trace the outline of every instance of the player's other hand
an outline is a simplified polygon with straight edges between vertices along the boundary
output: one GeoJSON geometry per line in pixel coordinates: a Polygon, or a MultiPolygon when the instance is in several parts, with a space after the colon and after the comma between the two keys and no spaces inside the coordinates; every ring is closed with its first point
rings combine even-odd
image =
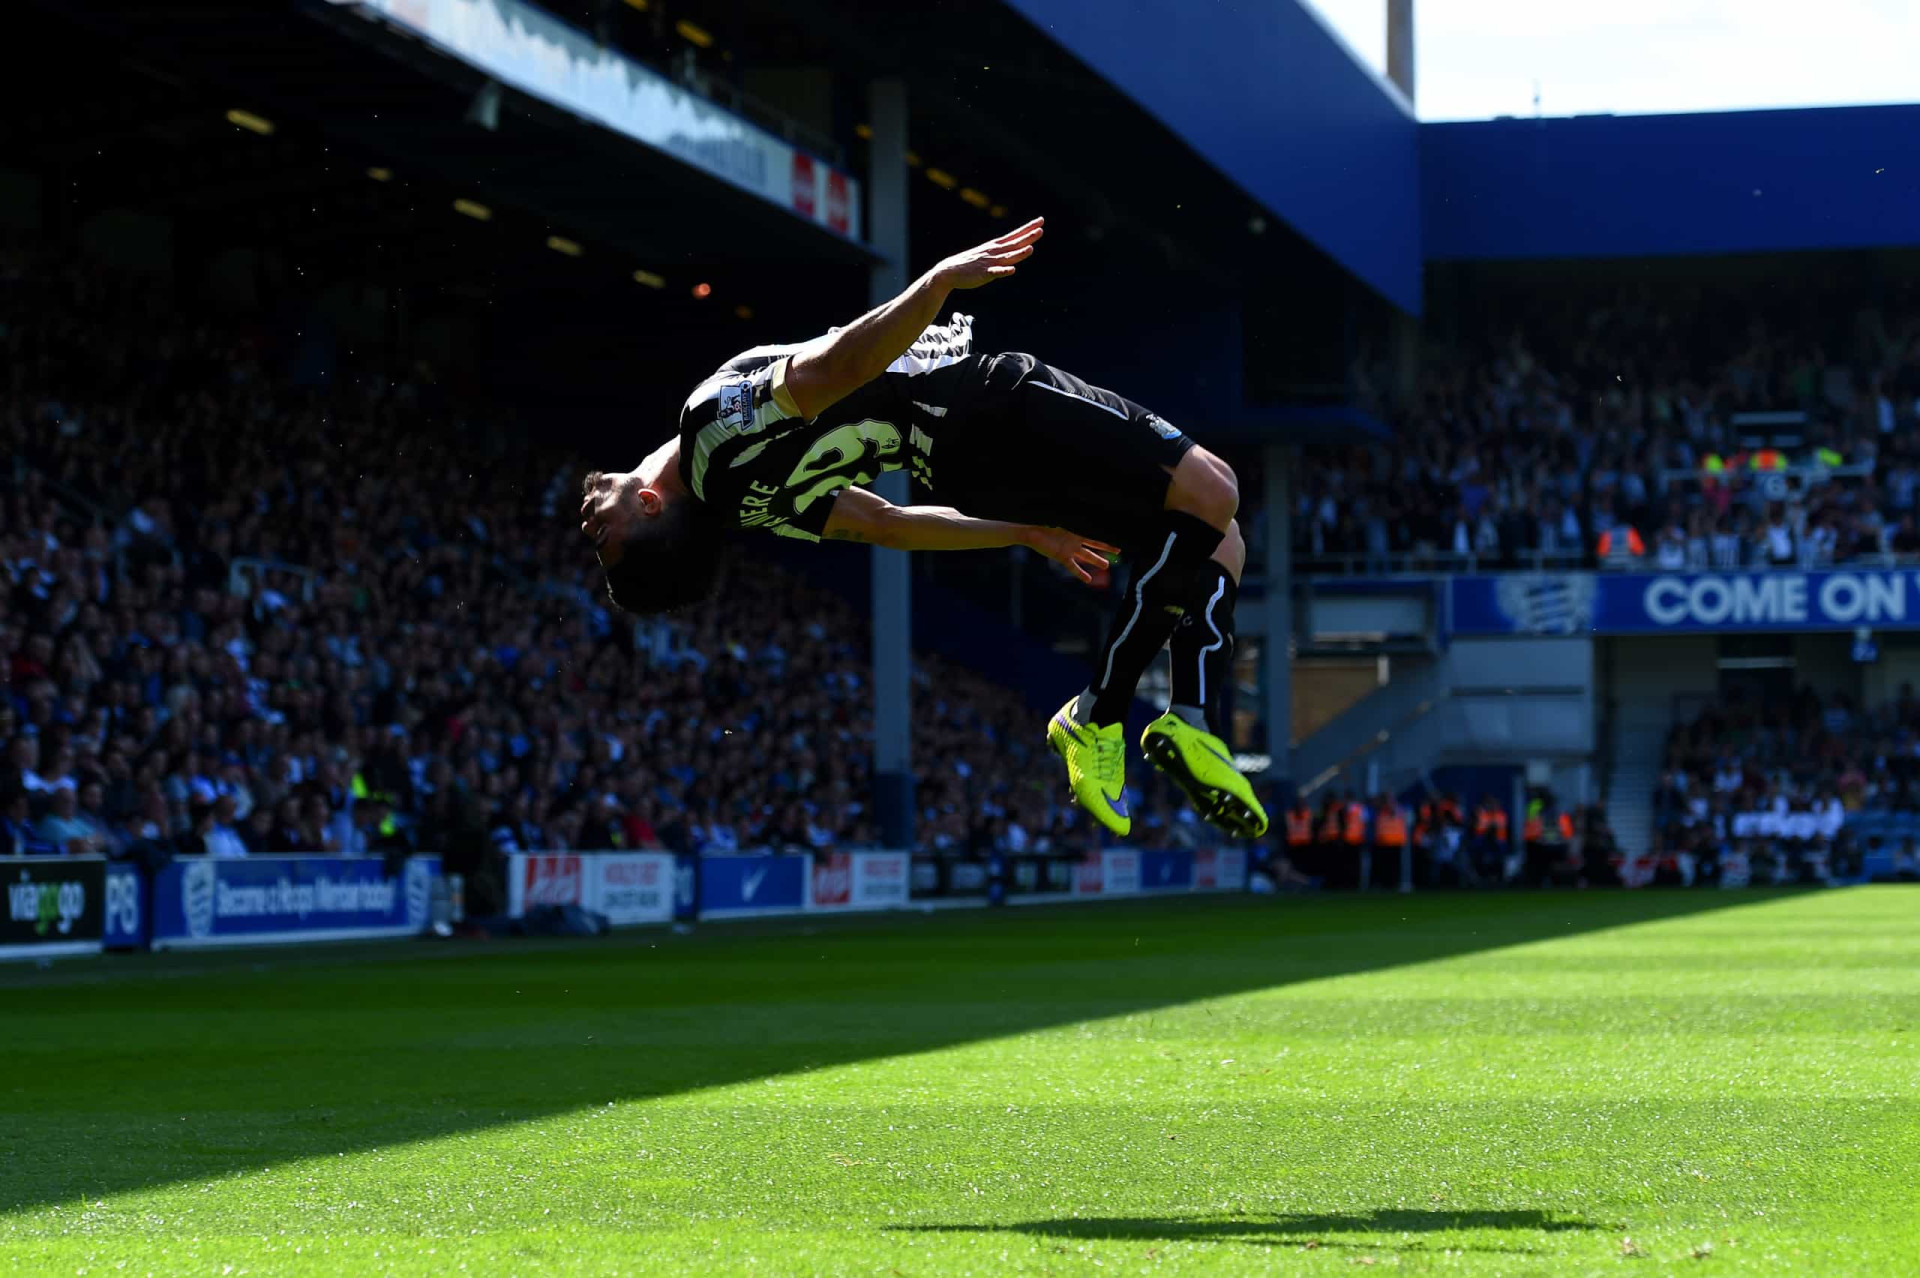
{"type": "Polygon", "coordinates": [[[1044,233],[1044,218],[1036,218],[1007,234],[945,259],[933,269],[932,274],[937,281],[951,289],[972,289],[1014,274],[1018,263],[1031,255],[1037,242],[1044,233]]]}
{"type": "Polygon", "coordinates": [[[1082,537],[1065,529],[1037,526],[1028,529],[1024,540],[1026,545],[1066,567],[1085,584],[1092,585],[1107,580],[1110,555],[1119,554],[1118,548],[1093,539],[1082,537]]]}

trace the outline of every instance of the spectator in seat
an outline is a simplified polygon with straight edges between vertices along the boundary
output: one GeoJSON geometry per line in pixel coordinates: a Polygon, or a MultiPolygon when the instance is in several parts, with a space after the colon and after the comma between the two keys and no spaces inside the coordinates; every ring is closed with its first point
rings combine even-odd
{"type": "Polygon", "coordinates": [[[1712,551],[1711,547],[1712,521],[1711,512],[1704,508],[1697,508],[1686,517],[1685,567],[1690,571],[1706,571],[1712,566],[1712,551]]]}
{"type": "Polygon", "coordinates": [[[190,801],[188,827],[177,840],[175,850],[178,856],[205,856],[209,854],[208,838],[214,827],[215,821],[213,804],[209,801],[197,799],[190,801]]]}
{"type": "Polygon", "coordinates": [[[656,805],[652,799],[638,795],[637,790],[629,799],[623,819],[625,844],[629,848],[645,850],[657,850],[663,847],[660,837],[655,825],[656,805]]]}
{"type": "Polygon", "coordinates": [[[1718,570],[1733,570],[1742,566],[1744,539],[1740,530],[1732,519],[1723,513],[1715,521],[1710,540],[1711,567],[1718,570]]]}
{"type": "Polygon", "coordinates": [[[66,855],[104,855],[110,848],[103,835],[79,815],[77,795],[74,787],[58,787],[52,794],[49,811],[38,824],[37,831],[41,840],[66,855]]]}
{"type": "Polygon", "coordinates": [[[333,810],[324,794],[314,793],[307,796],[301,805],[302,820],[300,836],[304,852],[316,854],[336,854],[341,850],[334,835],[333,810]]]}
{"type": "Polygon", "coordinates": [[[287,794],[273,811],[265,848],[257,850],[280,854],[295,854],[309,850],[303,830],[302,801],[297,794],[287,794]]]}
{"type": "Polygon", "coordinates": [[[1887,539],[1889,551],[1899,556],[1920,556],[1920,528],[1916,528],[1914,513],[1909,511],[1902,514],[1898,524],[1887,539]]]}
{"type": "Polygon", "coordinates": [[[1755,532],[1756,552],[1761,562],[1774,567],[1791,567],[1797,563],[1797,544],[1783,503],[1776,502],[1769,505],[1766,521],[1755,532]]]}
{"type": "Polygon", "coordinates": [[[218,858],[238,858],[247,856],[247,848],[235,827],[236,800],[232,794],[219,794],[211,807],[212,819],[202,836],[208,856],[218,858]]]}
{"type": "Polygon", "coordinates": [[[16,782],[8,793],[3,812],[0,816],[0,856],[54,855],[60,853],[58,846],[42,838],[30,819],[28,792],[16,782]]]}
{"type": "Polygon", "coordinates": [[[241,825],[239,833],[248,855],[268,855],[275,851],[273,845],[276,822],[274,809],[264,805],[255,806],[241,825]]]}
{"type": "Polygon", "coordinates": [[[98,780],[89,779],[80,787],[76,817],[88,830],[95,847],[105,855],[116,855],[123,850],[126,840],[121,834],[117,833],[105,810],[104,785],[98,780]]]}
{"type": "Polygon", "coordinates": [[[1655,563],[1660,570],[1668,572],[1686,571],[1690,565],[1689,537],[1676,516],[1667,522],[1658,535],[1655,548],[1655,563]]]}

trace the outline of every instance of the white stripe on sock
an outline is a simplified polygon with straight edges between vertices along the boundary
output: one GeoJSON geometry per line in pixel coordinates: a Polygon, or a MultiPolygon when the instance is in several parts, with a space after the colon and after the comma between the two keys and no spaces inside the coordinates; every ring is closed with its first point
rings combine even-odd
{"type": "Polygon", "coordinates": [[[1144,604],[1144,589],[1147,583],[1166,563],[1178,533],[1170,532],[1160,556],[1153,565],[1134,585],[1135,608],[1127,623],[1109,646],[1107,664],[1098,688],[1103,691],[1107,690],[1113,673],[1114,658],[1141,614],[1144,604]]]}
{"type": "Polygon", "coordinates": [[[1224,573],[1205,609],[1205,621],[1215,637],[1214,642],[1202,648],[1198,656],[1199,672],[1199,703],[1203,712],[1208,704],[1205,663],[1207,655],[1221,648],[1225,642],[1225,637],[1213,620],[1213,609],[1224,593],[1226,578],[1224,573]]]}

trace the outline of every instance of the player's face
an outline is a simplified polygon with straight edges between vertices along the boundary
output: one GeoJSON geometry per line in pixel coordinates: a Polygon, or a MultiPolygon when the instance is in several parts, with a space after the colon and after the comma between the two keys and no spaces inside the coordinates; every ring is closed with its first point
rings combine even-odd
{"type": "Polygon", "coordinates": [[[604,567],[618,562],[625,539],[639,520],[657,517],[663,506],[663,497],[657,490],[646,485],[636,472],[592,472],[585,478],[581,508],[581,531],[595,542],[597,555],[604,567]]]}

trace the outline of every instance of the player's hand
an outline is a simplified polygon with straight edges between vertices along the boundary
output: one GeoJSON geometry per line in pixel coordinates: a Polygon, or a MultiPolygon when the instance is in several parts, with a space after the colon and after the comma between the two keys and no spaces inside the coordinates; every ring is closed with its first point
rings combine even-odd
{"type": "Polygon", "coordinates": [[[1119,554],[1118,548],[1096,540],[1083,537],[1062,528],[1035,526],[1027,530],[1025,544],[1064,566],[1085,584],[1092,585],[1105,580],[1110,565],[1109,556],[1119,554]]]}
{"type": "Polygon", "coordinates": [[[972,289],[1014,274],[1018,263],[1031,255],[1037,242],[1044,233],[1044,218],[1037,218],[998,238],[947,258],[934,267],[931,274],[940,283],[951,289],[972,289]]]}

